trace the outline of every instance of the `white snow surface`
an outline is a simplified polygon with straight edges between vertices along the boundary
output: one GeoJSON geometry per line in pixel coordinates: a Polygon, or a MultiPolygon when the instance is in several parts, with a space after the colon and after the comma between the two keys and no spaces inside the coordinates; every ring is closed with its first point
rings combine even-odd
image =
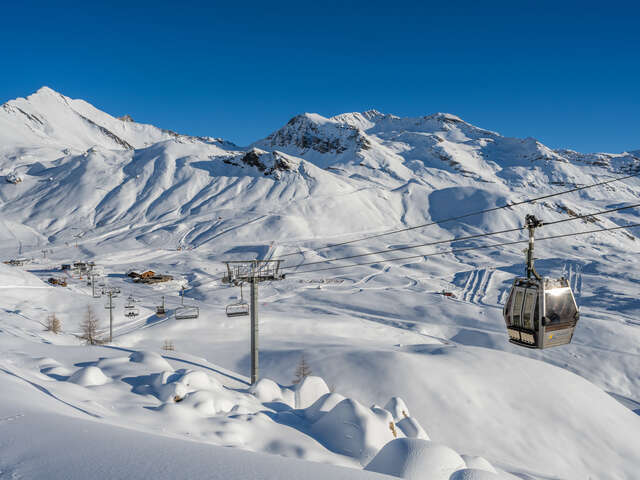
{"type": "MultiPolygon", "coordinates": [[[[302,264],[521,226],[528,212],[547,222],[638,202],[638,178],[424,228],[327,249],[321,247],[395,229],[422,224],[640,171],[639,152],[585,154],[549,148],[534,139],[509,138],[474,126],[449,113],[407,119],[371,110],[325,118],[316,114],[300,114],[271,135],[245,148],[211,137],[192,137],[113,117],[83,101],[71,99],[45,87],[26,98],[13,100],[0,107],[0,175],[21,177],[20,183],[0,182],[0,253],[4,259],[27,258],[30,262],[18,268],[0,263],[0,478],[383,478],[381,474],[426,479],[636,479],[640,468],[640,302],[637,297],[640,274],[638,228],[536,242],[537,270],[546,275],[568,277],[582,313],[572,345],[545,351],[522,350],[506,342],[501,310],[513,277],[523,273],[523,244],[427,257],[419,255],[451,249],[449,244],[298,267],[302,264]],[[239,290],[222,283],[223,261],[282,257],[286,280],[260,284],[260,382],[249,386],[249,317],[226,318],[223,307],[240,299],[239,290]],[[89,347],[78,338],[87,306],[94,309],[103,338],[109,330],[105,298],[94,298],[86,276],[60,270],[61,263],[94,260],[103,271],[96,288],[119,287],[122,295],[114,300],[113,342],[89,347]],[[133,270],[173,275],[173,281],[152,285],[133,283],[126,273],[133,270]],[[184,303],[200,307],[198,319],[175,320],[181,285],[186,287],[184,303]],[[303,355],[313,373],[296,386],[291,383],[303,355]],[[52,312],[63,322],[60,334],[45,332],[43,324],[52,312]],[[140,316],[126,318],[122,307],[129,293],[135,297],[140,316]],[[67,288],[48,285],[49,277],[67,279],[67,288]],[[360,262],[372,262],[355,268],[319,269],[360,262]],[[164,295],[168,315],[155,314],[164,295]],[[391,263],[392,257],[416,256],[391,263]]],[[[539,237],[640,222],[637,208],[586,221],[580,220],[540,228],[539,237]]],[[[525,239],[525,234],[515,233],[453,244],[454,248],[525,239]]]]}

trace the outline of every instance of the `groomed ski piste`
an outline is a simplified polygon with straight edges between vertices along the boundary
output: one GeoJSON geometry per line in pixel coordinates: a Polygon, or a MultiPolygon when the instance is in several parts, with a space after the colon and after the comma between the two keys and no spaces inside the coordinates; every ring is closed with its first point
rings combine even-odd
{"type": "Polygon", "coordinates": [[[341,260],[335,259],[521,227],[529,212],[547,223],[637,204],[640,181],[637,177],[391,235],[382,234],[639,173],[640,153],[586,154],[548,148],[535,140],[506,138],[445,113],[408,119],[372,111],[325,118],[315,114],[302,114],[268,137],[244,148],[216,138],[191,137],[112,117],[85,102],[65,97],[45,87],[27,98],[10,101],[0,108],[0,174],[21,180],[0,183],[1,260],[27,258],[25,266],[0,265],[0,478],[266,478],[403,478],[433,480],[538,479],[636,479],[640,470],[640,281],[638,227],[586,233],[640,222],[636,208],[540,227],[537,237],[569,236],[536,242],[536,269],[547,277],[568,277],[581,313],[572,344],[538,352],[508,344],[501,310],[514,277],[524,275],[524,243],[469,250],[464,248],[526,240],[524,231],[341,260]],[[286,279],[259,284],[260,381],[250,386],[249,317],[227,318],[224,306],[239,301],[240,289],[221,282],[225,260],[282,259],[286,279]],[[88,306],[94,310],[103,339],[108,333],[107,297],[95,298],[86,276],[59,268],[77,261],[94,261],[104,272],[97,290],[116,288],[112,342],[88,346],[79,338],[88,306]],[[171,281],[149,285],[135,282],[126,273],[150,271],[173,276],[171,281]],[[198,319],[177,320],[173,314],[182,303],[199,307],[198,319]],[[63,325],[59,334],[45,331],[44,322],[54,312],[63,325]],[[295,372],[303,356],[312,374],[294,385],[295,372]],[[139,316],[124,316],[127,296],[135,297],[139,316]],[[67,287],[49,285],[50,277],[66,279],[67,287]],[[167,314],[155,314],[164,295],[167,314]]]}

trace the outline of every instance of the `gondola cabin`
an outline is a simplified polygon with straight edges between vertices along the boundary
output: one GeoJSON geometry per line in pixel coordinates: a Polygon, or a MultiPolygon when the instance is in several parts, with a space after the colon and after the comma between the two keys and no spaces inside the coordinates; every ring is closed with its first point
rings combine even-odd
{"type": "Polygon", "coordinates": [[[503,310],[504,317],[510,342],[520,346],[541,349],[569,344],[572,340],[573,334],[579,318],[578,308],[567,280],[563,277],[557,280],[546,278],[541,279],[520,277],[515,279],[507,301],[503,310]]]}

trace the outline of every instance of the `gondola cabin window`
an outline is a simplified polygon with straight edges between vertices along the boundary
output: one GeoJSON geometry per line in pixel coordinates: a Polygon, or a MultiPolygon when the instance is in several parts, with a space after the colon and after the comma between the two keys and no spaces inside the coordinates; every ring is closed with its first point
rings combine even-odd
{"type": "Polygon", "coordinates": [[[547,321],[547,325],[559,324],[563,323],[574,322],[577,312],[574,300],[570,288],[567,287],[563,288],[554,288],[545,292],[545,306],[547,321]]]}
{"type": "Polygon", "coordinates": [[[522,316],[523,320],[523,325],[525,329],[534,330],[534,320],[533,316],[536,298],[536,291],[531,289],[527,289],[526,291],[523,312],[522,316]]]}
{"type": "Polygon", "coordinates": [[[513,324],[517,326],[521,326],[521,315],[524,293],[524,291],[518,288],[515,292],[514,303],[513,301],[512,320],[513,324]]]}

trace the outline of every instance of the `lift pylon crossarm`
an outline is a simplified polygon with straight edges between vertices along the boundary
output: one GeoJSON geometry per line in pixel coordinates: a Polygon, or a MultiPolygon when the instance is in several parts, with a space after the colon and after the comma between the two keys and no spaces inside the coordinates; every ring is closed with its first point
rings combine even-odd
{"type": "Polygon", "coordinates": [[[222,282],[233,284],[237,286],[243,282],[249,283],[253,281],[259,281],[257,282],[268,281],[281,280],[285,278],[285,274],[281,273],[280,268],[281,260],[251,260],[249,261],[231,261],[225,262],[227,269],[227,275],[223,277],[222,282]]]}

